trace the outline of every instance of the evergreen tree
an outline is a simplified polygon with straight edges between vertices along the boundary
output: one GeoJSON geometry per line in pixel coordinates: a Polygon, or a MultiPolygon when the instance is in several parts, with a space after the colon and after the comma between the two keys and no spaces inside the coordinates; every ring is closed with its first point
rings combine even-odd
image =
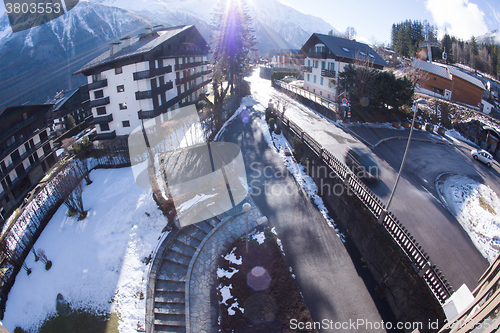
{"type": "Polygon", "coordinates": [[[66,129],[69,130],[76,126],[76,124],[74,119],[72,115],[68,115],[66,119],[66,129]]]}
{"type": "Polygon", "coordinates": [[[223,102],[229,90],[234,94],[235,90],[235,84],[239,84],[238,76],[246,72],[249,66],[249,53],[256,44],[253,30],[251,27],[251,20],[244,0],[219,1],[212,24],[212,28],[215,34],[212,38],[212,44],[214,67],[213,76],[214,106],[215,123],[218,130],[222,125],[223,102]],[[224,81],[227,81],[227,86],[222,85],[224,81]]]}

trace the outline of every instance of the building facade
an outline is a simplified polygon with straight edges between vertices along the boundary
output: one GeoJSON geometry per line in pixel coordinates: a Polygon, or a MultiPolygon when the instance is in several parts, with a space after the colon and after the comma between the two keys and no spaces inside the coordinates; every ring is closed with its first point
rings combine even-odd
{"type": "Polygon", "coordinates": [[[50,103],[54,105],[49,116],[49,120],[53,121],[55,131],[62,132],[68,130],[67,126],[68,116],[71,115],[75,121],[75,125],[84,121],[92,115],[90,104],[89,94],[87,84],[76,89],[71,90],[58,93],[50,103]]]}
{"type": "Polygon", "coordinates": [[[130,134],[134,128],[141,126],[143,120],[151,119],[197,101],[200,95],[207,92],[207,86],[211,81],[211,69],[207,60],[208,44],[194,26],[182,26],[165,29],[162,25],[152,28],[147,28],[146,32],[134,38],[126,37],[110,45],[110,50],[96,58],[74,74],[82,73],[87,76],[92,112],[97,130],[96,140],[110,139],[130,134]]]}
{"type": "Polygon", "coordinates": [[[380,70],[388,66],[381,56],[376,53],[371,47],[366,44],[338,37],[314,33],[308,40],[301,49],[301,53],[305,54],[304,65],[302,69],[304,76],[304,89],[330,100],[335,101],[343,93],[342,87],[338,88],[339,73],[343,72],[345,68],[351,64],[359,66],[369,66],[380,70]]]}
{"type": "Polygon", "coordinates": [[[55,149],[53,142],[54,134],[50,132],[50,128],[47,118],[47,114],[53,105],[49,104],[38,105],[11,106],[0,111],[0,201],[1,205],[0,216],[3,223],[7,214],[19,205],[27,194],[56,162],[55,149]]]}
{"type": "Polygon", "coordinates": [[[482,95],[485,88],[484,84],[478,79],[468,74],[453,66],[428,62],[417,59],[413,59],[413,69],[415,69],[423,74],[419,82],[420,88],[431,92],[434,96],[462,103],[476,107],[479,107],[482,99],[482,95]]]}

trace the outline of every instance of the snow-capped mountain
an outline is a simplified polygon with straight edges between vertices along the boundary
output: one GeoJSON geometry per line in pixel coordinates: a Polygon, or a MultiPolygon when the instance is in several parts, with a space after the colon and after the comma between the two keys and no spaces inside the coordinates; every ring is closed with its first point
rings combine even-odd
{"type": "MultiPolygon", "coordinates": [[[[168,26],[183,24],[194,24],[209,42],[211,38],[210,25],[217,0],[80,0],[79,4],[65,15],[47,23],[22,32],[12,33],[6,13],[0,17],[0,107],[25,103],[42,103],[59,91],[77,87],[87,82],[82,75],[72,76],[70,75],[87,62],[107,49],[109,43],[127,35],[135,35],[146,27],[161,24],[168,26]]],[[[273,49],[300,48],[310,35],[315,32],[326,33],[334,28],[323,20],[313,16],[304,14],[276,0],[248,0],[248,8],[253,24],[260,52],[265,53],[273,49]]]]}
{"type": "Polygon", "coordinates": [[[480,36],[477,37],[477,41],[481,44],[482,43],[489,44],[493,44],[500,45],[500,33],[499,29],[496,29],[484,35],[480,36]]]}

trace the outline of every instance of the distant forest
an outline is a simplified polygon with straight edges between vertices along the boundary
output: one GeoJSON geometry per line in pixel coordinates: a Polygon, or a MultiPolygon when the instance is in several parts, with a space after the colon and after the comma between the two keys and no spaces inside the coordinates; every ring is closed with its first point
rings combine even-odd
{"type": "Polygon", "coordinates": [[[391,46],[399,57],[412,58],[421,55],[420,51],[426,51],[418,45],[425,40],[436,41],[440,45],[432,48],[432,55],[433,61],[441,62],[450,64],[459,63],[470,67],[478,71],[489,74],[498,79],[500,72],[500,46],[489,43],[479,43],[476,37],[472,36],[469,41],[464,41],[446,33],[441,40],[437,40],[437,28],[425,21],[414,21],[408,20],[403,22],[393,24],[391,34],[391,46]],[[447,60],[443,59],[443,52],[445,51],[447,55],[447,60]]]}

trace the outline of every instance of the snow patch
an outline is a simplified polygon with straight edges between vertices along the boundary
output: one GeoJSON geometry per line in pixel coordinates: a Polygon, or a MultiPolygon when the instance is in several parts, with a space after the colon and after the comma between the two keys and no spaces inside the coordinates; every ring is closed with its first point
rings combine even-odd
{"type": "Polygon", "coordinates": [[[472,240],[475,246],[488,261],[492,263],[500,251],[500,200],[496,193],[489,187],[464,176],[447,174],[442,176],[437,180],[436,184],[443,200],[472,240]]]}

